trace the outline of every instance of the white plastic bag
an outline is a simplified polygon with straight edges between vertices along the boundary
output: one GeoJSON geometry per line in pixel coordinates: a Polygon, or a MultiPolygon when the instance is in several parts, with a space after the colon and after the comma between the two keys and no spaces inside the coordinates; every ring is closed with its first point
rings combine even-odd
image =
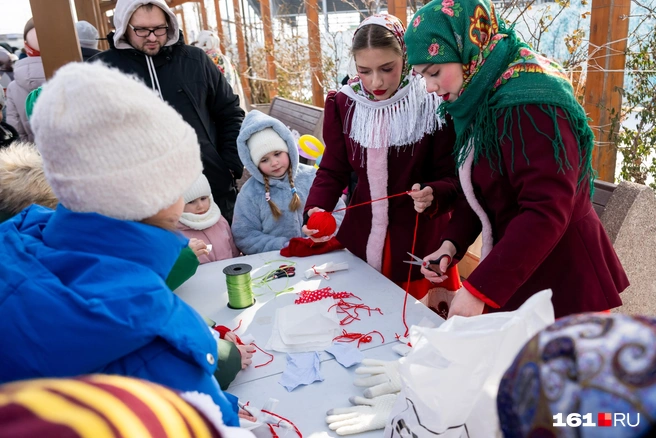
{"type": "Polygon", "coordinates": [[[496,395],[498,386],[503,374],[523,345],[537,332],[555,321],[550,289],[530,297],[517,311],[495,313],[466,318],[462,317],[453,317],[437,328],[412,327],[410,337],[413,347],[411,352],[401,360],[400,371],[402,383],[402,389],[387,423],[384,436],[388,438],[459,437],[486,438],[500,435],[496,409],[496,395]]]}

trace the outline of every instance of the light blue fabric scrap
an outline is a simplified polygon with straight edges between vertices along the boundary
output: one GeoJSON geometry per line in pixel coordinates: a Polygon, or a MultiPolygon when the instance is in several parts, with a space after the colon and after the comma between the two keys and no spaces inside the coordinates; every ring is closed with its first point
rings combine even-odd
{"type": "Polygon", "coordinates": [[[308,352],[306,353],[289,353],[287,356],[287,365],[281,377],[279,383],[290,392],[301,385],[307,385],[317,381],[323,381],[324,379],[320,372],[320,358],[318,352],[308,352]]]}
{"type": "Polygon", "coordinates": [[[325,350],[336,358],[334,359],[343,366],[347,368],[362,362],[364,356],[362,352],[352,343],[336,342],[329,348],[325,350]]]}

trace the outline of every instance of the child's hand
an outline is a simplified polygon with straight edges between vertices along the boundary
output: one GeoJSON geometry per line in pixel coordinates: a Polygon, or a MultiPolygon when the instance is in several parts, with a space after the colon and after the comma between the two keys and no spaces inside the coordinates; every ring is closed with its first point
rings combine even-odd
{"type": "Polygon", "coordinates": [[[242,370],[247,368],[252,362],[252,357],[256,350],[252,345],[243,344],[236,334],[230,330],[224,335],[224,339],[234,343],[240,351],[242,367],[242,370]]]}
{"type": "Polygon", "coordinates": [[[244,344],[245,345],[236,344],[241,356],[242,370],[246,369],[252,362],[252,357],[256,350],[252,345],[248,345],[244,344]]]}
{"type": "MultiPolygon", "coordinates": [[[[326,236],[318,238],[313,238],[312,235],[316,234],[319,230],[313,230],[309,229],[306,225],[303,225],[302,232],[310,238],[314,242],[325,242],[331,239],[333,236],[326,236]]],[[[315,207],[307,211],[309,218],[313,214],[317,212],[324,211],[322,208],[315,207]]]]}
{"type": "Polygon", "coordinates": [[[209,255],[209,250],[208,252],[207,245],[202,240],[194,238],[191,238],[188,245],[190,249],[194,252],[194,254],[198,257],[205,255],[209,255]]]}
{"type": "Polygon", "coordinates": [[[415,210],[419,213],[425,212],[426,208],[430,207],[434,200],[433,191],[432,187],[426,186],[422,190],[420,184],[414,184],[412,187],[412,192],[408,194],[413,198],[415,210]]]}

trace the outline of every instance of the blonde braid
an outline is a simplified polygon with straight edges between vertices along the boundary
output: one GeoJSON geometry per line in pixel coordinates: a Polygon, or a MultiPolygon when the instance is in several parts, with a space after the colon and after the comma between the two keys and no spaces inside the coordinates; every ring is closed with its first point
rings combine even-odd
{"type": "Polygon", "coordinates": [[[263,174],[263,176],[265,187],[265,197],[269,205],[272,214],[275,220],[278,220],[282,215],[281,211],[273,201],[271,198],[270,192],[269,179],[267,175],[263,174]]]}
{"type": "Polygon", "coordinates": [[[292,211],[296,211],[302,207],[302,202],[298,194],[293,180],[292,171],[292,167],[290,164],[287,171],[290,184],[292,191],[292,196],[291,200],[289,204],[289,209],[292,211]]]}

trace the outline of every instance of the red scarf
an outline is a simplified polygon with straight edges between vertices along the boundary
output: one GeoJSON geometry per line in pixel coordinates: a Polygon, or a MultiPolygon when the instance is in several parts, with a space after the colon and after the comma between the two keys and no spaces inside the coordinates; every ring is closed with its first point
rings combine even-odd
{"type": "Polygon", "coordinates": [[[28,57],[36,57],[41,55],[40,51],[34,49],[26,43],[25,44],[25,50],[28,57]]]}

